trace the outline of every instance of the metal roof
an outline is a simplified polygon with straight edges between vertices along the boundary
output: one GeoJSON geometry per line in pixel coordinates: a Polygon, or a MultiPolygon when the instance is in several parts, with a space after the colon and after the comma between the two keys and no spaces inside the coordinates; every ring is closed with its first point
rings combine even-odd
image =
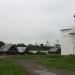
{"type": "Polygon", "coordinates": [[[58,48],[56,47],[49,49],[49,52],[54,52],[58,51],[58,48]]]}
{"type": "Polygon", "coordinates": [[[0,48],[0,52],[5,52],[9,50],[12,45],[13,44],[8,44],[4,45],[0,48]]]}
{"type": "Polygon", "coordinates": [[[26,49],[26,47],[17,47],[19,53],[20,52],[21,53],[25,51],[26,49]]]}

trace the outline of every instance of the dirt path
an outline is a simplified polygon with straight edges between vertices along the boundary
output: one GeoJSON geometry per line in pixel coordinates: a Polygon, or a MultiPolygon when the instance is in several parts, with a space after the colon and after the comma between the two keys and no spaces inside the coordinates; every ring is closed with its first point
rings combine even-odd
{"type": "Polygon", "coordinates": [[[25,68],[33,74],[31,75],[75,75],[75,73],[67,71],[56,70],[54,69],[50,69],[44,66],[37,63],[37,61],[33,60],[16,60],[17,63],[20,64],[25,68]]]}

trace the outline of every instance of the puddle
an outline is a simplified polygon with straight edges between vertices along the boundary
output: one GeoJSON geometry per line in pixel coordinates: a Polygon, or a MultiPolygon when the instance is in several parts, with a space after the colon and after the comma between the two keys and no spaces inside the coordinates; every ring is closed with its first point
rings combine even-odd
{"type": "Polygon", "coordinates": [[[37,70],[33,70],[34,72],[39,74],[40,75],[58,75],[56,73],[50,72],[46,70],[39,70],[41,71],[37,70]]]}

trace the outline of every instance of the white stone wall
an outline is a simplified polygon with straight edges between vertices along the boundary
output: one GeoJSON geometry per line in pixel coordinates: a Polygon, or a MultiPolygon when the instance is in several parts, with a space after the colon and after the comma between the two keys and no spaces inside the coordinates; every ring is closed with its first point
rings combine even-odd
{"type": "MultiPolygon", "coordinates": [[[[66,31],[61,31],[61,55],[68,55],[73,54],[73,44],[72,40],[74,39],[71,39],[75,37],[73,37],[69,34],[71,30],[64,30],[66,31]]],[[[74,43],[75,43],[75,42],[74,41],[74,43]]]]}
{"type": "Polygon", "coordinates": [[[75,34],[74,34],[70,36],[72,37],[72,38],[73,50],[73,54],[75,54],[75,34]]]}

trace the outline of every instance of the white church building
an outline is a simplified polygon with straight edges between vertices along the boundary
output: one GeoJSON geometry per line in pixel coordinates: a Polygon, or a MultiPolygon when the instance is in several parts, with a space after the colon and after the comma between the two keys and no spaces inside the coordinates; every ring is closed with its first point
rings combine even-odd
{"type": "MultiPolygon", "coordinates": [[[[63,29],[61,31],[61,55],[66,55],[75,54],[75,26],[71,28],[63,29]]],[[[74,17],[75,19],[75,16],[74,17]]]]}

